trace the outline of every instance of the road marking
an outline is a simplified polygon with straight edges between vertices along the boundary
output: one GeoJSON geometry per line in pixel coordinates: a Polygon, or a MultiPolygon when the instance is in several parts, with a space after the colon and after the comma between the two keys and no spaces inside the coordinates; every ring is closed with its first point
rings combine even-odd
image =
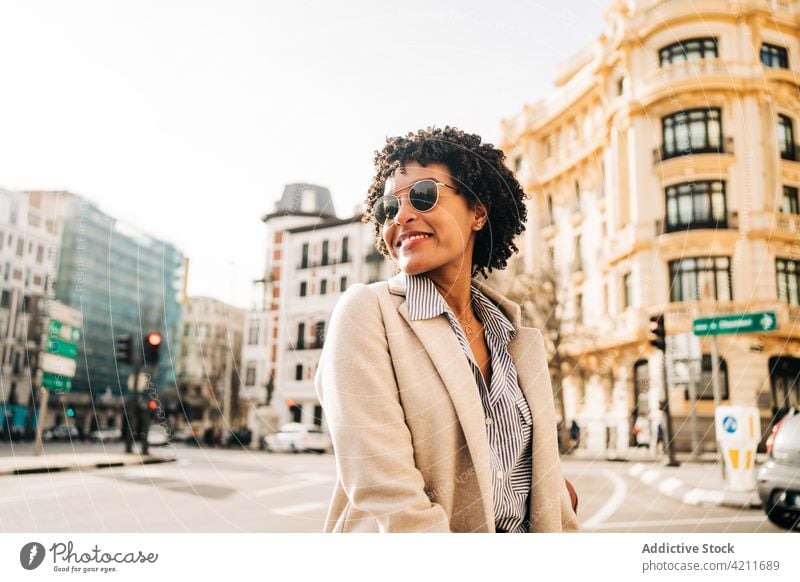
{"type": "Polygon", "coordinates": [[[605,469],[601,472],[611,481],[614,486],[614,491],[606,503],[593,515],[588,519],[582,522],[582,527],[589,529],[596,527],[607,519],[618,510],[625,500],[627,492],[627,487],[623,479],[611,471],[605,469]]]}
{"type": "Polygon", "coordinates": [[[724,500],[724,495],[723,491],[709,490],[694,488],[685,493],[681,502],[692,505],[697,505],[704,503],[720,504],[724,500]]]}
{"type": "Polygon", "coordinates": [[[709,518],[701,517],[686,519],[673,519],[653,521],[638,521],[612,522],[590,527],[582,524],[582,529],[589,529],[598,530],[620,528],[655,527],[689,525],[700,526],[708,524],[720,524],[737,522],[744,523],[760,523],[766,520],[765,516],[758,517],[754,516],[742,516],[740,517],[729,517],[709,518]]]}
{"type": "Polygon", "coordinates": [[[660,477],[660,471],[653,469],[649,469],[642,474],[640,478],[642,482],[649,485],[653,485],[660,477]]]}
{"type": "Polygon", "coordinates": [[[328,507],[328,502],[308,502],[305,503],[271,509],[272,512],[282,515],[299,514],[323,509],[328,507]]]}
{"type": "Polygon", "coordinates": [[[305,472],[301,473],[296,473],[289,476],[292,478],[297,479],[303,481],[308,481],[316,483],[334,483],[336,479],[335,475],[317,472],[305,472]]]}
{"type": "Polygon", "coordinates": [[[674,477],[669,477],[662,482],[658,486],[658,490],[665,495],[670,496],[679,488],[683,485],[682,481],[674,477]]]}
{"type": "Polygon", "coordinates": [[[646,466],[641,463],[636,463],[630,468],[628,472],[630,476],[637,477],[646,470],[646,466]]]}

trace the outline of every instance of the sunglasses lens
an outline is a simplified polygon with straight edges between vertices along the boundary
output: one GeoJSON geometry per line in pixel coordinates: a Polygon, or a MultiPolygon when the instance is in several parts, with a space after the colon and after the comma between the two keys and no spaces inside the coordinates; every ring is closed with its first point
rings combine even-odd
{"type": "Polygon", "coordinates": [[[409,192],[409,199],[413,207],[420,212],[425,212],[430,210],[435,206],[438,196],[437,184],[432,180],[423,180],[413,185],[409,192]]]}
{"type": "Polygon", "coordinates": [[[376,220],[379,224],[383,224],[394,219],[398,212],[399,206],[399,202],[397,197],[393,195],[385,195],[377,200],[374,207],[374,212],[376,220]]]}

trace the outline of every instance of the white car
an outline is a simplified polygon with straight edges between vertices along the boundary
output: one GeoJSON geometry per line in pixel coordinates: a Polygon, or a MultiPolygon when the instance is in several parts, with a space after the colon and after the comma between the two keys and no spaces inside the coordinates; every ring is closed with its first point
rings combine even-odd
{"type": "Polygon", "coordinates": [[[310,451],[322,453],[326,453],[331,450],[332,444],[329,436],[321,431],[318,427],[296,423],[290,423],[282,426],[279,432],[267,435],[262,438],[262,448],[270,452],[289,452],[296,453],[304,451],[310,451]]]}
{"type": "Polygon", "coordinates": [[[151,425],[148,430],[147,437],[147,441],[149,445],[160,446],[166,445],[169,443],[170,437],[169,433],[165,427],[161,425],[151,425]]]}
{"type": "Polygon", "coordinates": [[[99,442],[115,442],[121,440],[122,436],[122,432],[121,429],[115,428],[106,428],[93,431],[90,435],[91,440],[99,442]]]}

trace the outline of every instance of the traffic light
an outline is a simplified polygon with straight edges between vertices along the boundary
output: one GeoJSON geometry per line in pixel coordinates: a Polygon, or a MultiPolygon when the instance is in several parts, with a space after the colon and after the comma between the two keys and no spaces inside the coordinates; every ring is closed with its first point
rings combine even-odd
{"type": "Polygon", "coordinates": [[[649,337],[649,343],[658,349],[664,351],[666,350],[666,334],[664,324],[664,316],[662,315],[650,316],[649,337]]]}
{"type": "Polygon", "coordinates": [[[73,408],[69,407],[66,409],[66,413],[67,417],[71,418],[75,416],[75,413],[73,408]]]}
{"type": "Polygon", "coordinates": [[[143,348],[144,350],[144,360],[146,364],[157,364],[159,360],[159,353],[162,340],[162,335],[158,332],[149,332],[146,337],[143,348]]]}
{"type": "Polygon", "coordinates": [[[116,359],[118,363],[133,364],[133,359],[132,338],[131,334],[121,334],[116,337],[116,359]]]}
{"type": "Polygon", "coordinates": [[[156,411],[158,408],[158,403],[156,400],[150,399],[147,406],[149,411],[156,411]]]}

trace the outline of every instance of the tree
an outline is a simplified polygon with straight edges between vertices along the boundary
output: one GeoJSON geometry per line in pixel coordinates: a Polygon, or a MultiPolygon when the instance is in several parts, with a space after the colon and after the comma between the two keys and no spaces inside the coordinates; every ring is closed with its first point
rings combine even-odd
{"type": "MultiPolygon", "coordinates": [[[[560,428],[560,439],[563,451],[569,440],[569,427],[563,395],[564,378],[575,371],[581,371],[581,355],[587,342],[594,339],[581,331],[581,327],[576,317],[568,317],[566,307],[569,300],[567,287],[560,279],[560,272],[550,264],[539,265],[533,272],[523,272],[520,258],[516,256],[510,264],[504,277],[494,277],[499,284],[496,288],[505,289],[505,295],[521,307],[521,325],[539,329],[543,336],[545,349],[548,355],[548,363],[555,403],[562,420],[560,428]]],[[[490,277],[490,284],[494,285],[490,277]]]]}

